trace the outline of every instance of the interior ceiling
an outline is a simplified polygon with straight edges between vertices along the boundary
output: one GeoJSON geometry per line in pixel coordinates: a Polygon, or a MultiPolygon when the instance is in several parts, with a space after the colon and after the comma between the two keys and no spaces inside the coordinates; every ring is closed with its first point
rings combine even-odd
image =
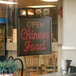
{"type": "MultiPolygon", "coordinates": [[[[27,6],[33,6],[46,5],[56,5],[57,7],[58,3],[56,2],[46,2],[39,0],[1,0],[4,1],[11,1],[19,3],[18,4],[18,8],[27,8],[27,6]]],[[[0,4],[0,6],[6,6],[8,5],[2,4],[0,4]]]]}
{"type": "Polygon", "coordinates": [[[46,2],[38,0],[18,0],[18,7],[21,8],[25,8],[27,6],[31,6],[44,5],[56,5],[57,7],[57,2],[46,2]]]}

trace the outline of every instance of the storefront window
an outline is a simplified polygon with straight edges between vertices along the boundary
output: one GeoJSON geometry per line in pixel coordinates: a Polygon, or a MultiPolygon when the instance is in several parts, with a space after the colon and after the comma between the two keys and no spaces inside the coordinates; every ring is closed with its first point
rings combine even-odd
{"type": "MultiPolygon", "coordinates": [[[[51,50],[48,48],[48,49],[44,51],[46,51],[50,50],[51,52],[52,53],[47,54],[47,52],[43,54],[44,53],[42,53],[38,55],[36,51],[36,56],[35,53],[28,57],[29,56],[24,57],[25,53],[23,56],[21,57],[25,58],[23,60],[25,67],[23,68],[27,70],[26,68],[28,67],[29,69],[34,68],[32,69],[38,68],[40,68],[36,70],[39,70],[35,72],[41,71],[40,72],[39,74],[45,74],[49,72],[56,72],[57,70],[57,57],[58,59],[57,54],[58,50],[57,50],[58,34],[58,28],[57,7],[57,2],[47,2],[36,0],[14,0],[16,1],[11,1],[15,3],[11,4],[2,4],[1,2],[0,11],[0,17],[6,18],[7,19],[6,28],[6,35],[7,43],[6,41],[7,45],[5,46],[7,46],[6,50],[8,50],[6,56],[8,56],[12,55],[13,57],[17,57],[17,52],[19,51],[17,51],[19,47],[16,46],[18,46],[17,41],[19,42],[17,38],[18,35],[17,34],[19,34],[22,39],[28,41],[28,39],[31,40],[32,44],[28,42],[28,44],[26,43],[24,44],[22,45],[20,44],[21,47],[23,47],[23,45],[25,45],[26,47],[24,48],[22,48],[26,50],[25,51],[26,54],[27,50],[25,49],[27,47],[27,46],[31,46],[28,48],[32,48],[31,51],[35,50],[37,51],[41,50],[42,51],[47,47],[44,47],[45,41],[45,39],[47,43],[48,41],[48,47],[49,45],[50,42],[50,46],[51,50]],[[48,30],[47,29],[47,26],[44,30],[44,28],[42,28],[42,31],[40,27],[44,27],[42,26],[45,24],[37,22],[37,18],[40,19],[48,18],[52,18],[52,20],[50,22],[47,20],[50,24],[50,27],[51,31],[49,36],[48,33],[50,31],[48,30]],[[22,30],[23,33],[21,33],[20,34],[18,33],[21,29],[26,26],[27,25],[25,25],[28,20],[29,20],[32,19],[30,20],[34,22],[32,23],[28,23],[28,27],[34,27],[32,31],[30,31],[32,28],[27,30],[27,28],[22,30]],[[56,69],[52,69],[52,71],[48,70],[47,72],[47,68],[46,65],[52,65],[50,64],[56,64],[56,66],[52,67],[56,69]],[[45,38],[44,42],[41,44],[42,41],[39,42],[39,44],[40,44],[42,45],[38,45],[38,40],[37,39],[34,43],[33,39],[34,40],[39,38],[40,41],[41,37],[42,37],[43,40],[45,38]],[[38,25],[35,27],[39,29],[34,31],[33,30],[35,29],[34,25],[38,25]],[[27,38],[24,37],[25,33],[29,33],[27,35],[27,38]],[[33,37],[35,38],[32,37],[34,32],[36,33],[34,34],[36,37],[37,38],[33,37]],[[33,66],[31,67],[29,66],[28,65],[30,65],[32,64],[33,66]],[[34,64],[38,65],[35,68],[34,64]],[[48,32],[45,33],[45,30],[46,30],[48,31],[48,32]],[[21,26],[21,28],[18,28],[18,26],[21,26]],[[50,41],[46,40],[49,39],[50,41]],[[11,49],[12,51],[10,54],[11,49]],[[26,62],[28,62],[28,63],[24,63],[26,62]],[[38,62],[40,64],[37,64],[38,62]],[[35,21],[36,18],[36,23],[35,21]],[[22,35],[22,34],[23,34],[23,38],[22,35]],[[26,23],[25,21],[26,19],[26,23]],[[37,36],[38,34],[38,38],[37,36]],[[49,38],[50,36],[50,40],[49,38]],[[35,45],[36,43],[36,47],[35,45]],[[36,62],[37,59],[37,63],[36,62]],[[18,32],[17,31],[18,29],[18,32]],[[43,35],[45,36],[42,36],[43,35]]],[[[29,74],[31,75],[29,76],[36,75],[36,73],[31,73],[33,74],[29,74]]],[[[44,19],[46,25],[46,22],[48,26],[48,23],[44,19]]],[[[27,51],[31,50],[27,48],[29,50],[27,51]]],[[[24,50],[22,50],[20,50],[22,51],[24,50]]],[[[42,20],[41,21],[39,20],[41,22],[42,20]]]]}

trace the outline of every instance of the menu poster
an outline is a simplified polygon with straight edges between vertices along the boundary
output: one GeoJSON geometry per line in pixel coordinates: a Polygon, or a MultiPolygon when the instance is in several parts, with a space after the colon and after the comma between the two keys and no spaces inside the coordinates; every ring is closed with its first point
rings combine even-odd
{"type": "Polygon", "coordinates": [[[50,10],[48,9],[43,9],[43,15],[45,16],[49,16],[50,14],[50,10]]]}
{"type": "Polygon", "coordinates": [[[40,9],[36,9],[36,11],[35,9],[36,15],[40,16],[38,15],[42,15],[42,10],[40,9]]]}
{"type": "Polygon", "coordinates": [[[26,16],[26,11],[27,10],[24,9],[20,10],[20,16],[26,16]]]}
{"type": "Polygon", "coordinates": [[[48,18],[19,18],[18,22],[19,20],[18,24],[19,22],[18,29],[18,40],[17,38],[18,42],[18,48],[17,46],[18,50],[17,52],[18,56],[36,55],[49,54],[51,53],[51,32],[52,20],[49,16],[48,18]]]}
{"type": "Polygon", "coordinates": [[[34,10],[32,9],[28,9],[28,13],[27,11],[28,15],[29,16],[34,16],[34,10]]]}

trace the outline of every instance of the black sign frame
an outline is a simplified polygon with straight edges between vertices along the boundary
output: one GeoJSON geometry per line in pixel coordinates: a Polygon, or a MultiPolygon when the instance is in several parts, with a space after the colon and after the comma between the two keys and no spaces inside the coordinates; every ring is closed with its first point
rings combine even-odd
{"type": "MultiPolygon", "coordinates": [[[[47,19],[51,22],[48,23],[50,24],[49,27],[50,33],[49,37],[50,41],[49,39],[50,43],[49,46],[50,44],[50,50],[49,48],[48,52],[43,53],[45,52],[37,53],[32,54],[34,53],[30,54],[21,54],[20,50],[21,52],[20,47],[20,29],[19,31],[20,27],[19,17],[18,20],[17,33],[17,56],[27,56],[34,55],[38,55],[51,54],[52,50],[51,51],[52,46],[51,48],[52,44],[51,34],[52,30],[51,31],[52,27],[52,18],[50,17],[41,17],[36,19],[47,19]]],[[[30,16],[29,18],[26,19],[35,19],[36,17],[31,18],[30,16]]],[[[21,16],[20,18],[22,18],[21,16]]],[[[24,16],[23,18],[25,18],[24,16]]]]}

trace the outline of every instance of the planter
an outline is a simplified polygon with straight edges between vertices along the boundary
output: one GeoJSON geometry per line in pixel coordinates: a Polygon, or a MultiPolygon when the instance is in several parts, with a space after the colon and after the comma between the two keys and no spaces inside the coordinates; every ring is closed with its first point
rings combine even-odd
{"type": "Polygon", "coordinates": [[[10,76],[10,74],[4,74],[4,76],[10,76]]]}
{"type": "Polygon", "coordinates": [[[10,72],[10,76],[13,76],[12,72],[11,74],[10,72]]]}
{"type": "Polygon", "coordinates": [[[1,72],[0,76],[13,76],[13,72],[17,71],[18,69],[18,64],[14,63],[14,61],[3,61],[5,62],[0,62],[0,74],[1,72]],[[2,73],[3,73],[3,74],[2,75],[2,73]]]}
{"type": "Polygon", "coordinates": [[[13,74],[11,73],[9,74],[0,74],[0,76],[13,76],[13,74]]]}
{"type": "Polygon", "coordinates": [[[0,76],[4,76],[4,74],[0,74],[0,76]]]}

